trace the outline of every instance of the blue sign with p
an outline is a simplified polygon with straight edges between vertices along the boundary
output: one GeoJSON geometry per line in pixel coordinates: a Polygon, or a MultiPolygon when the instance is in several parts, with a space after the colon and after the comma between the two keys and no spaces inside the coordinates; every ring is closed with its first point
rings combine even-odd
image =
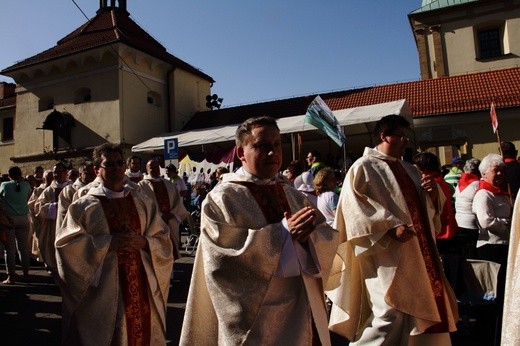
{"type": "Polygon", "coordinates": [[[176,138],[171,138],[169,139],[165,139],[164,142],[164,155],[165,161],[170,160],[178,160],[178,139],[176,138]]]}

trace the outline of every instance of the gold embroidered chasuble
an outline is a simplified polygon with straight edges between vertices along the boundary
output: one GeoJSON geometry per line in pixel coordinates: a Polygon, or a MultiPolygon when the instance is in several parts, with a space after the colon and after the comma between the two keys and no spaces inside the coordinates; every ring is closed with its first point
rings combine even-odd
{"type": "Polygon", "coordinates": [[[166,308],[171,272],[173,264],[172,247],[167,227],[160,217],[155,203],[143,193],[135,189],[135,184],[125,185],[124,193],[126,197],[113,200],[106,198],[102,186],[92,187],[87,194],[72,203],[62,225],[57,231],[56,244],[59,274],[63,282],[63,334],[65,344],[100,345],[117,345],[138,344],[165,345],[166,315],[166,308]],[[129,251],[109,251],[112,231],[137,231],[146,238],[149,250],[129,251]]]}
{"type": "Polygon", "coordinates": [[[327,318],[324,300],[322,277],[326,277],[336,245],[336,231],[327,225],[323,216],[319,213],[316,229],[309,238],[308,263],[300,263],[300,275],[280,278],[276,273],[279,265],[285,231],[281,222],[284,211],[295,212],[309,203],[301,193],[284,184],[256,179],[247,173],[242,174],[232,173],[224,175],[223,180],[207,196],[202,207],[201,236],[196,256],[181,338],[181,345],[207,344],[232,345],[271,345],[288,344],[309,345],[318,338],[324,344],[330,343],[327,325],[327,318]]]}
{"type": "Polygon", "coordinates": [[[399,161],[399,171],[395,176],[387,161],[397,161],[373,149],[366,148],[363,157],[356,161],[347,173],[338,205],[334,227],[339,231],[340,241],[330,277],[326,284],[326,293],[333,303],[329,325],[331,330],[351,340],[359,338],[366,322],[372,313],[365,281],[367,277],[377,277],[381,291],[385,292],[384,301],[393,308],[413,317],[411,335],[423,333],[441,321],[445,322],[444,328],[455,332],[458,318],[456,297],[438,264],[438,255],[431,242],[434,236],[433,230],[440,229],[440,211],[444,200],[441,193],[438,203],[434,205],[421,187],[421,176],[417,169],[408,163],[399,161]],[[415,236],[404,244],[392,239],[387,235],[387,231],[400,225],[413,225],[415,232],[423,232],[419,237],[415,236]],[[411,179],[401,188],[404,173],[411,179]],[[431,259],[420,262],[424,254],[431,259]],[[410,196],[412,185],[415,190],[414,197],[410,196]]]}
{"type": "Polygon", "coordinates": [[[139,181],[139,185],[146,194],[151,198],[156,200],[161,214],[166,214],[171,213],[176,216],[172,218],[167,223],[170,230],[170,237],[174,245],[174,259],[180,258],[180,249],[181,245],[179,229],[180,224],[189,214],[183,203],[175,184],[165,179],[161,178],[158,180],[152,179],[149,175],[145,175],[143,180],[139,181]]]}
{"type": "Polygon", "coordinates": [[[50,269],[55,272],[56,268],[55,246],[54,246],[56,230],[57,204],[59,195],[64,187],[70,183],[58,187],[57,181],[53,181],[47,188],[45,188],[35,203],[35,215],[39,221],[39,231],[37,235],[40,253],[43,259],[50,269]]]}
{"type": "MultiPolygon", "coordinates": [[[[126,322],[127,326],[126,331],[129,345],[148,345],[150,342],[150,307],[148,293],[148,284],[145,270],[144,269],[139,250],[117,250],[117,256],[119,279],[123,302],[126,322]]],[[[126,197],[109,199],[104,196],[98,196],[102,206],[107,223],[112,234],[130,232],[141,234],[139,215],[133,202],[132,196],[129,193],[126,197]]]]}
{"type": "Polygon", "coordinates": [[[508,262],[505,286],[505,291],[503,315],[501,341],[501,345],[506,346],[515,346],[520,345],[520,275],[518,275],[520,268],[520,199],[517,197],[514,205],[509,243],[508,262]]]}

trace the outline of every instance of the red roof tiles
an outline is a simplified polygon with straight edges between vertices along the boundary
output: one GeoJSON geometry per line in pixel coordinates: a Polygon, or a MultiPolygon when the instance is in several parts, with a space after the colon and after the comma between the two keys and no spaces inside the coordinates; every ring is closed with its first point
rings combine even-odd
{"type": "Polygon", "coordinates": [[[173,65],[193,73],[211,82],[215,82],[212,78],[196,68],[168,53],[165,47],[163,46],[145,31],[130,18],[128,12],[120,10],[116,8],[98,10],[96,16],[80,27],[65,37],[58,41],[56,46],[4,69],[2,73],[13,71],[25,67],[90,49],[120,42],[149,54],[173,65]]]}
{"type": "MultiPolygon", "coordinates": [[[[332,110],[351,108],[373,104],[389,102],[401,99],[406,99],[413,116],[416,117],[475,111],[488,109],[493,100],[497,108],[512,107],[520,107],[520,67],[500,70],[434,79],[385,85],[320,94],[322,98],[332,110]]],[[[186,125],[182,130],[189,130],[229,124],[236,124],[250,117],[267,114],[277,118],[305,114],[307,107],[316,95],[307,96],[222,109],[213,111],[199,112],[186,125]]]]}

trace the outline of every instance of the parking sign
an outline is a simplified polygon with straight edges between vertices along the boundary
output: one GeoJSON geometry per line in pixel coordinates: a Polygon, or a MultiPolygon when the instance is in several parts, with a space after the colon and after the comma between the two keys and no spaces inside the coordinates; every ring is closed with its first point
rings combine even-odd
{"type": "Polygon", "coordinates": [[[176,138],[171,138],[169,139],[165,139],[164,142],[164,155],[165,161],[179,160],[178,159],[178,139],[176,138]]]}

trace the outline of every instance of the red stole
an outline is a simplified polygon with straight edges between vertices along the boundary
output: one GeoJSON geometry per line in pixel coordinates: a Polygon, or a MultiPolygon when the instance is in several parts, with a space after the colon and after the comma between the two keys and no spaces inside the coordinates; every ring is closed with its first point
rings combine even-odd
{"type": "MultiPolygon", "coordinates": [[[[163,180],[159,181],[149,180],[152,184],[155,197],[161,214],[165,214],[170,213],[171,208],[170,201],[167,189],[163,180]]],[[[179,259],[181,256],[177,247],[177,245],[173,238],[173,234],[174,230],[170,229],[170,236],[173,246],[173,254],[174,260],[179,259]]]]}
{"type": "MultiPolygon", "coordinates": [[[[117,253],[119,280],[123,299],[127,326],[127,336],[129,345],[150,345],[150,340],[151,328],[150,305],[148,295],[148,281],[139,250],[118,250],[117,253]]],[[[108,199],[104,196],[97,196],[100,201],[109,227],[112,233],[127,232],[135,232],[141,235],[141,229],[139,216],[131,194],[123,198],[108,199]]]]}
{"type": "Polygon", "coordinates": [[[284,217],[284,211],[290,212],[290,208],[283,188],[283,184],[279,183],[273,184],[261,185],[251,182],[246,182],[241,181],[237,182],[233,182],[247,187],[250,192],[259,206],[265,218],[269,224],[280,222],[284,217]]]}
{"type": "Polygon", "coordinates": [[[167,189],[164,182],[162,181],[163,180],[159,181],[150,180],[151,184],[152,183],[154,194],[158,204],[159,210],[162,214],[166,214],[170,212],[171,208],[170,205],[170,201],[167,189]]]}
{"type": "Polygon", "coordinates": [[[402,165],[397,161],[387,161],[387,162],[397,181],[403,195],[412,220],[422,254],[425,266],[427,270],[432,290],[441,319],[441,321],[427,329],[424,333],[440,333],[449,332],[447,315],[444,297],[444,292],[441,274],[441,265],[439,260],[435,242],[429,229],[429,225],[426,212],[415,184],[402,165]]]}

